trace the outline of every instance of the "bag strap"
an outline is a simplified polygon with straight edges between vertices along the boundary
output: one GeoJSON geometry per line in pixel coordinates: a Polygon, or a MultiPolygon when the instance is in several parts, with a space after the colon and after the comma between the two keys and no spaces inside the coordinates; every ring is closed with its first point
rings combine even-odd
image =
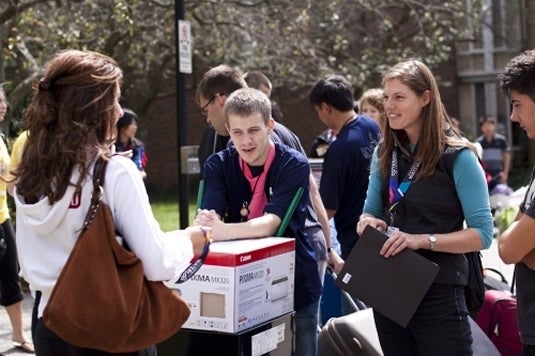
{"type": "Polygon", "coordinates": [[[513,270],[513,273],[511,283],[511,287],[510,289],[511,295],[515,295],[515,290],[516,274],[516,270],[513,270]]]}
{"type": "Polygon", "coordinates": [[[108,160],[101,157],[98,157],[94,164],[93,175],[93,191],[91,197],[91,203],[89,209],[87,213],[82,227],[82,231],[87,229],[91,223],[96,213],[102,199],[103,195],[103,190],[106,167],[107,167],[108,160]]]}

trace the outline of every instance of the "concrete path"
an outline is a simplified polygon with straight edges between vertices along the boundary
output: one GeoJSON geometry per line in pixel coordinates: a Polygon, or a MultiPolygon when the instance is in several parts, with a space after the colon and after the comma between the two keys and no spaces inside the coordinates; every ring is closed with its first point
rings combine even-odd
{"type": "MultiPolygon", "coordinates": [[[[4,308],[0,306],[0,352],[2,355],[19,356],[25,355],[27,356],[32,354],[23,351],[19,349],[14,348],[11,341],[11,336],[12,330],[10,322],[7,314],[4,308]]],[[[30,293],[25,293],[25,299],[23,303],[23,320],[26,332],[29,337],[31,337],[31,316],[33,304],[33,299],[30,293]]]]}

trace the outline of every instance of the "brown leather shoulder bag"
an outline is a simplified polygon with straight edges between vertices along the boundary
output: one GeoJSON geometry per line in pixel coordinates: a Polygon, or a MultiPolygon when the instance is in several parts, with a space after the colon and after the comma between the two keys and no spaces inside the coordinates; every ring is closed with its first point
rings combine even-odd
{"type": "Polygon", "coordinates": [[[93,173],[93,190],[91,205],[79,237],[56,283],[43,315],[44,324],[64,340],[76,346],[107,351],[113,353],[137,351],[165,340],[177,332],[189,316],[190,310],[184,300],[161,282],[147,280],[143,272],[142,261],[117,241],[113,218],[109,208],[102,201],[105,171],[107,164],[107,159],[98,158],[93,173]]]}

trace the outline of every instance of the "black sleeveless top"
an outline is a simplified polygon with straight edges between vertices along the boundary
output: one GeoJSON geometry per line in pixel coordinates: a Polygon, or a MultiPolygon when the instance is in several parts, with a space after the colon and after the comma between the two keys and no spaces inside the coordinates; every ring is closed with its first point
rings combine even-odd
{"type": "MultiPolygon", "coordinates": [[[[404,232],[412,234],[440,234],[463,230],[464,217],[461,204],[457,194],[453,177],[453,163],[461,149],[447,146],[437,166],[433,175],[414,180],[408,190],[395,208],[393,222],[386,221],[404,232]]],[[[419,249],[418,253],[439,265],[441,269],[434,283],[441,284],[452,284],[467,285],[468,266],[464,254],[457,254],[433,251],[426,249],[419,249]]],[[[412,165],[412,160],[398,149],[398,162],[399,176],[402,180],[407,174],[412,165]]],[[[382,198],[385,209],[385,216],[389,220],[388,185],[383,188],[382,198]]]]}

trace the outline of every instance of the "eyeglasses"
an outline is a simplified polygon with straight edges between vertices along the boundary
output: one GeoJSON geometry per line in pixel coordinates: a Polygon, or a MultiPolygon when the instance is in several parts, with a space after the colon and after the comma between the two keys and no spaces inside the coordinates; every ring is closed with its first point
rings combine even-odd
{"type": "Polygon", "coordinates": [[[205,116],[207,115],[207,111],[206,111],[208,106],[216,99],[216,95],[214,95],[205,105],[201,107],[201,113],[205,116]]]}

